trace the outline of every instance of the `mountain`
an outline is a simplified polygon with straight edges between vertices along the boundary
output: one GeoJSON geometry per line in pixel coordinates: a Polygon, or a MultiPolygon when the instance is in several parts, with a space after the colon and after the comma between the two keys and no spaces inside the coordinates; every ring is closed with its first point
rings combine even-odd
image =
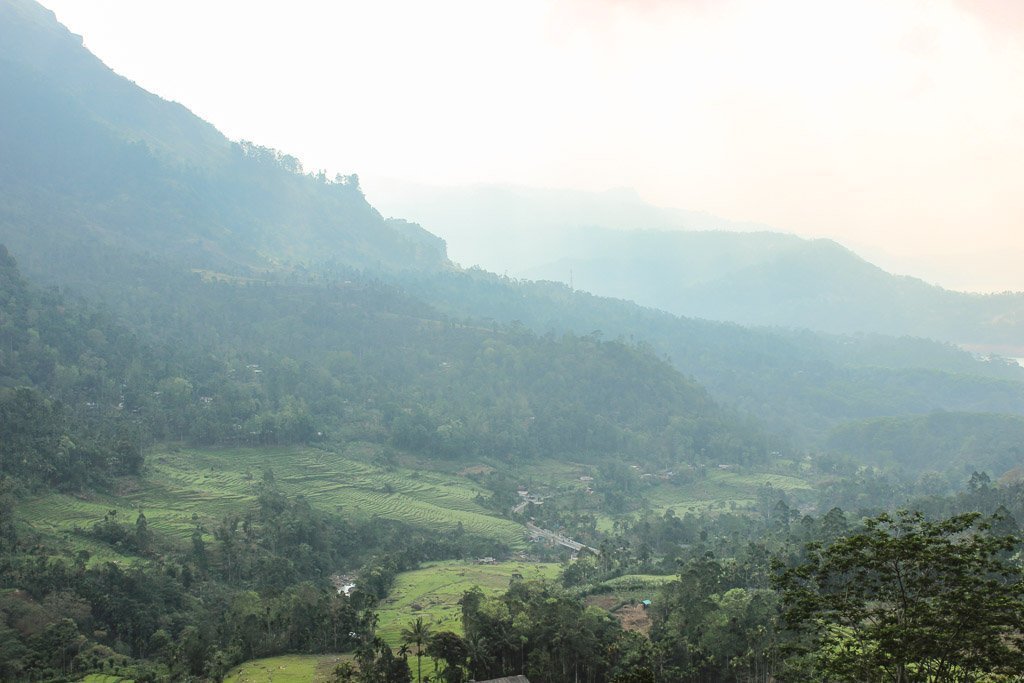
{"type": "Polygon", "coordinates": [[[725,220],[706,213],[654,206],[646,202],[632,189],[622,188],[599,192],[502,185],[477,185],[462,187],[431,186],[381,178],[368,188],[372,201],[386,214],[396,216],[414,216],[449,243],[453,260],[467,267],[476,265],[492,271],[520,276],[563,255],[574,254],[586,236],[585,228],[596,226],[619,229],[644,228],[652,230],[692,230],[767,231],[767,226],[725,220]]]}
{"type": "MultiPolygon", "coordinates": [[[[707,415],[743,451],[759,438],[718,406],[732,406],[803,448],[820,444],[830,430],[846,421],[944,410],[1024,414],[1024,369],[979,361],[950,346],[917,340],[824,336],[693,320],[549,283],[520,282],[448,263],[442,240],[403,220],[381,218],[352,177],[333,181],[303,174],[293,157],[253,145],[232,143],[182,107],[157,98],[109,71],[46,11],[25,0],[6,0],[0,4],[0,77],[16,98],[0,112],[0,168],[5,190],[0,200],[0,234],[31,279],[69,286],[104,305],[174,364],[162,376],[181,396],[214,398],[223,411],[166,405],[168,392],[140,407],[159,416],[152,427],[155,438],[190,436],[205,443],[233,443],[254,433],[261,442],[307,437],[311,429],[366,435],[355,423],[386,424],[373,438],[389,439],[390,422],[375,408],[354,410],[352,405],[396,404],[430,435],[453,420],[482,444],[524,428],[509,415],[536,417],[542,412],[582,419],[584,444],[611,424],[618,435],[608,443],[640,443],[665,429],[673,399],[629,409],[645,395],[631,380],[657,386],[652,368],[697,380],[710,396],[678,403],[681,414],[707,415]],[[437,367],[486,368],[487,332],[509,339],[527,331],[540,337],[506,349],[524,377],[505,385],[519,407],[511,413],[483,411],[459,392],[489,397],[487,373],[466,370],[445,397],[437,367]],[[548,368],[563,386],[578,386],[587,396],[555,392],[564,407],[542,400],[530,367],[548,368]],[[536,350],[549,333],[566,341],[547,352],[562,359],[548,364],[536,350]],[[245,368],[256,363],[275,379],[271,387],[253,383],[245,368]],[[596,333],[623,346],[622,369],[596,333]],[[466,356],[446,357],[439,338],[466,356]],[[337,371],[350,378],[343,390],[332,377],[337,371]],[[673,366],[652,363],[651,355],[671,359],[673,366]],[[588,370],[588,353],[604,358],[588,370]]],[[[752,241],[734,242],[712,233],[657,233],[659,255],[688,253],[669,246],[678,234],[704,237],[703,250],[676,279],[693,288],[720,274],[738,275],[800,252],[807,241],[761,232],[752,241]]],[[[626,192],[609,194],[603,206],[629,216],[639,200],[626,192]]],[[[526,452],[551,450],[557,442],[520,437],[526,452]]],[[[587,198],[578,196],[565,206],[557,196],[547,199],[555,216],[587,198]]],[[[509,217],[500,212],[486,219],[501,227],[509,217]]],[[[415,441],[428,449],[434,437],[415,441]]],[[[667,398],[684,390],[664,389],[667,398]]]]}
{"type": "Polygon", "coordinates": [[[746,324],[803,328],[841,334],[866,333],[928,337],[1012,356],[1024,356],[1024,294],[971,294],[947,290],[915,278],[890,274],[830,239],[802,239],[763,226],[733,222],[700,213],[652,206],[628,189],[600,193],[502,186],[434,188],[383,181],[371,194],[383,211],[411,217],[449,240],[453,260],[468,265],[474,264],[515,277],[562,282],[599,295],[620,298],[681,315],[746,324]]]}
{"type": "Polygon", "coordinates": [[[975,347],[1005,347],[1011,354],[1024,353],[1024,294],[984,295],[950,291],[915,278],[889,274],[830,239],[808,240],[776,233],[616,231],[596,229],[580,230],[578,254],[526,271],[528,278],[568,281],[570,272],[577,287],[609,296],[615,296],[683,315],[743,323],[812,329],[834,333],[874,333],[928,337],[975,347]]]}
{"type": "Polygon", "coordinates": [[[365,201],[356,176],[329,178],[302,174],[298,160],[270,149],[232,142],[180,105],[167,102],[110,71],[45,9],[29,0],[5,0],[0,3],[0,88],[5,93],[0,119],[0,239],[17,255],[28,273],[51,280],[86,287],[122,262],[152,255],[187,267],[213,269],[237,274],[302,261],[330,262],[359,267],[390,268],[441,268],[447,265],[443,241],[406,221],[387,221],[365,201]]]}

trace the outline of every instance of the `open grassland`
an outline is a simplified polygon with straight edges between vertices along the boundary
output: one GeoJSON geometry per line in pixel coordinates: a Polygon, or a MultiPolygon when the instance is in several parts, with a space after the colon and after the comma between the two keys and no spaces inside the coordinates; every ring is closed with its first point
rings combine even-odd
{"type": "Polygon", "coordinates": [[[345,658],[351,659],[351,656],[331,655],[287,655],[250,661],[233,668],[224,679],[225,683],[326,683],[334,680],[333,669],[345,658]]]}
{"type": "Polygon", "coordinates": [[[121,520],[132,525],[140,509],[145,513],[151,530],[185,544],[195,525],[193,515],[209,529],[224,515],[240,512],[253,503],[264,471],[272,469],[276,483],[287,495],[303,495],[315,506],[354,518],[394,520],[433,530],[454,531],[460,524],[466,532],[494,538],[519,548],[526,546],[521,526],[480,506],[475,499],[483,490],[467,477],[425,470],[373,464],[355,447],[352,455],[315,448],[196,450],[159,451],[149,455],[144,476],[122,481],[117,495],[79,495],[48,494],[19,504],[19,519],[44,536],[65,538],[69,544],[92,553],[95,561],[120,560],[115,550],[70,533],[75,527],[88,528],[110,510],[117,509],[121,520]]]}
{"type": "Polygon", "coordinates": [[[399,574],[389,596],[379,607],[378,634],[393,647],[401,644],[401,631],[419,616],[432,625],[433,632],[448,630],[461,633],[461,612],[458,603],[464,593],[476,586],[489,596],[504,592],[515,574],[521,575],[524,580],[557,578],[561,570],[561,565],[550,563],[504,562],[492,565],[480,565],[467,562],[449,561],[426,564],[420,569],[399,574]]]}

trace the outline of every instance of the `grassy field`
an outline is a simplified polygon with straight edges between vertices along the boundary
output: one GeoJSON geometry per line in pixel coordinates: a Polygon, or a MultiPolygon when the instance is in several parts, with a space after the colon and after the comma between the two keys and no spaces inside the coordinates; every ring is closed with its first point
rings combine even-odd
{"type": "Polygon", "coordinates": [[[495,538],[520,549],[525,546],[522,527],[480,506],[474,499],[483,491],[472,480],[458,475],[418,469],[370,464],[362,446],[353,446],[351,455],[313,448],[158,451],[148,456],[145,476],[123,482],[116,496],[79,496],[52,494],[24,501],[19,507],[19,517],[36,531],[51,537],[64,537],[78,549],[88,549],[96,561],[118,560],[115,550],[79,536],[68,536],[75,526],[88,528],[110,510],[117,508],[123,521],[133,523],[140,509],[145,512],[151,530],[186,543],[194,527],[193,514],[209,528],[225,514],[241,511],[255,500],[256,488],[265,470],[272,469],[278,486],[289,495],[303,495],[315,506],[361,519],[382,518],[436,530],[455,530],[460,523],[467,532],[495,538]]]}
{"type": "Polygon", "coordinates": [[[347,656],[335,655],[286,655],[249,661],[232,669],[224,679],[225,683],[326,683],[333,680],[333,669],[347,656]]]}
{"type": "Polygon", "coordinates": [[[461,633],[461,614],[458,602],[466,591],[477,585],[485,594],[496,595],[506,590],[514,574],[521,574],[524,579],[555,579],[561,570],[561,565],[548,563],[504,562],[493,565],[479,565],[465,562],[452,561],[425,564],[422,568],[399,575],[389,596],[379,607],[378,634],[393,647],[401,643],[400,632],[419,616],[431,624],[434,631],[448,630],[461,633]]]}

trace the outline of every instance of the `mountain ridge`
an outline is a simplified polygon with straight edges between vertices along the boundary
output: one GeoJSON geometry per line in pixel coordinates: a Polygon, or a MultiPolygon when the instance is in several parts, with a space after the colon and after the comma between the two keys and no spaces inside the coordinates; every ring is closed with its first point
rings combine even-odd
{"type": "Polygon", "coordinates": [[[374,194],[378,207],[411,216],[453,243],[452,259],[521,278],[557,281],[604,296],[620,298],[686,316],[739,323],[812,329],[830,333],[875,333],[929,337],[987,351],[1016,346],[1015,355],[1024,355],[1024,293],[975,294],[942,288],[917,277],[889,273],[833,239],[799,237],[764,226],[730,221],[701,213],[653,206],[642,201],[634,191],[589,192],[495,185],[439,188],[385,182],[374,194]]]}
{"type": "Polygon", "coordinates": [[[0,5],[0,83],[10,102],[0,112],[0,177],[6,186],[0,209],[0,239],[14,251],[32,274],[56,282],[77,271],[89,275],[81,280],[101,278],[107,265],[95,250],[99,244],[129,259],[159,252],[183,264],[238,272],[303,261],[339,262],[350,266],[383,268],[405,267],[444,268],[448,264],[443,241],[408,222],[387,221],[365,201],[356,176],[331,178],[304,174],[294,157],[248,143],[233,143],[181,105],[165,101],[110,71],[46,10],[26,0],[5,0],[0,5]],[[59,273],[39,266],[56,252],[66,265],[59,273]]]}

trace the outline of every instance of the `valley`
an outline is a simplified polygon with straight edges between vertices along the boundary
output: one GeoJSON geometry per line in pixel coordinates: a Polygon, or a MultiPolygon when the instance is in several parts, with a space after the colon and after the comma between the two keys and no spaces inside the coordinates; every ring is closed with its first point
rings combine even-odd
{"type": "MultiPolygon", "coordinates": [[[[413,213],[390,218],[366,196],[359,173],[307,169],[292,153],[229,137],[188,109],[117,73],[36,0],[0,0],[0,573],[0,682],[123,683],[193,682],[460,683],[522,675],[535,683],[745,683],[971,681],[1010,683],[1024,670],[1024,364],[1019,360],[1021,293],[968,294],[888,273],[832,239],[807,239],[648,204],[629,189],[596,193],[497,186],[429,191],[417,200],[429,221],[449,221],[450,245],[413,213]],[[473,252],[516,263],[511,276],[458,262],[473,252]]],[[[346,98],[344,113],[333,113],[330,141],[355,134],[347,117],[376,108],[383,91],[359,98],[353,78],[375,67],[376,53],[338,56],[328,92],[346,98]]],[[[431,79],[459,69],[444,68],[422,79],[431,108],[401,107],[378,156],[419,117],[440,111],[431,79]]],[[[373,46],[410,61],[392,32],[373,46]]],[[[490,153],[499,136],[481,137],[472,154],[490,153]]]]}

